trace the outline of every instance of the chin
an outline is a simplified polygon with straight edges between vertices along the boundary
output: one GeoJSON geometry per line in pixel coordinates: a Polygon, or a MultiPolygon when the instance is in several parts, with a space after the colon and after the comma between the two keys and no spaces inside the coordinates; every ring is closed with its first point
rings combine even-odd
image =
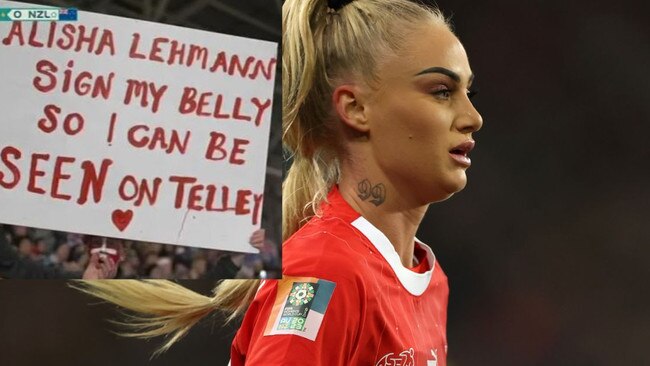
{"type": "Polygon", "coordinates": [[[441,186],[442,190],[445,194],[438,201],[442,201],[446,200],[450,198],[455,194],[463,190],[467,183],[467,178],[464,171],[461,176],[457,176],[452,178],[445,182],[441,186]]]}
{"type": "Polygon", "coordinates": [[[449,193],[443,196],[440,196],[434,199],[429,201],[428,203],[437,203],[445,201],[452,197],[455,193],[449,193]]]}
{"type": "Polygon", "coordinates": [[[437,185],[437,188],[429,198],[426,202],[431,203],[441,202],[447,200],[457,193],[462,190],[465,186],[466,181],[461,182],[455,181],[457,182],[445,182],[445,184],[441,184],[437,185]]]}
{"type": "Polygon", "coordinates": [[[455,172],[446,176],[439,176],[432,181],[422,182],[420,183],[424,185],[416,185],[412,187],[423,187],[418,191],[423,193],[426,192],[426,196],[421,196],[421,202],[424,204],[428,204],[445,201],[452,197],[455,194],[463,190],[467,183],[467,177],[464,171],[459,172],[455,172]]]}
{"type": "Polygon", "coordinates": [[[466,187],[467,183],[467,178],[463,173],[463,175],[462,179],[458,183],[456,191],[455,191],[456,193],[461,191],[466,187]]]}

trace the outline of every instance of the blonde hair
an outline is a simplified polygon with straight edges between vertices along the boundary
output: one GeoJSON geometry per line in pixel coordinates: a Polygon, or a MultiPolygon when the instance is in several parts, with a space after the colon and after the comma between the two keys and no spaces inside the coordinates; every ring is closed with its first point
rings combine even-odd
{"type": "MultiPolygon", "coordinates": [[[[334,87],[343,78],[354,77],[370,85],[375,80],[379,57],[396,54],[406,37],[425,21],[448,24],[439,11],[405,0],[356,0],[335,11],[329,9],[325,0],[286,0],[283,6],[283,64],[283,88],[282,109],[283,147],[293,161],[282,187],[283,201],[282,236],[284,241],[294,233],[311,217],[318,214],[318,204],[325,199],[328,192],[340,177],[338,157],[343,153],[330,100],[334,87]]],[[[229,313],[228,322],[243,313],[252,300],[259,284],[259,280],[224,280],[214,288],[212,297],[203,296],[170,281],[143,281],[142,280],[76,282],[73,286],[85,292],[140,314],[131,318],[132,323],[124,324],[133,330],[122,335],[145,338],[166,335],[171,336],[156,353],[165,351],[203,317],[216,309],[229,313]]]]}
{"type": "Polygon", "coordinates": [[[128,331],[118,333],[126,337],[149,338],[160,336],[170,336],[153,355],[164,352],[173,344],[184,336],[201,319],[216,310],[221,310],[229,314],[226,321],[231,321],[244,311],[254,296],[256,291],[259,280],[229,280],[223,281],[214,288],[212,297],[197,293],[171,281],[163,280],[97,280],[93,281],[73,281],[70,286],[91,295],[112,303],[135,313],[127,317],[127,321],[121,322],[114,322],[125,327],[128,331]]]}

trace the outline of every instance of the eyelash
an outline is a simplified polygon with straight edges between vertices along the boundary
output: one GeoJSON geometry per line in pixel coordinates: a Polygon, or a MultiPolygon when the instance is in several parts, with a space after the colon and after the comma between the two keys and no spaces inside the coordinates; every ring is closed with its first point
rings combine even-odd
{"type": "MultiPolygon", "coordinates": [[[[449,89],[445,89],[439,90],[432,93],[433,95],[437,97],[441,97],[443,99],[447,99],[451,96],[449,95],[455,91],[453,89],[449,89]]],[[[467,95],[469,99],[471,99],[478,94],[478,90],[471,89],[467,91],[467,95]]]]}

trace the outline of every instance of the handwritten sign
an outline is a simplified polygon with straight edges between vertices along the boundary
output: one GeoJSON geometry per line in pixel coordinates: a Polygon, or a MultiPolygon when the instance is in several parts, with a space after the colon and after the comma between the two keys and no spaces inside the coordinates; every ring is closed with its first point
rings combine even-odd
{"type": "MultiPolygon", "coordinates": [[[[0,222],[105,236],[244,252],[256,252],[248,243],[251,233],[260,226],[275,74],[277,47],[275,43],[79,11],[77,22],[1,22],[0,34],[0,222]]],[[[0,9],[35,5],[0,1],[0,9]]]]}

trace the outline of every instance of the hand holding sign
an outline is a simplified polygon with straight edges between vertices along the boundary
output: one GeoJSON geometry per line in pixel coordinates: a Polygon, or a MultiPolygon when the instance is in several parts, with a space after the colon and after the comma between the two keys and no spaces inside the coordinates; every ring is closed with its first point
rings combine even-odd
{"type": "Polygon", "coordinates": [[[96,253],[92,253],[88,266],[81,277],[85,280],[106,279],[115,278],[118,269],[118,265],[111,257],[107,257],[104,261],[100,259],[100,254],[96,253]]]}

